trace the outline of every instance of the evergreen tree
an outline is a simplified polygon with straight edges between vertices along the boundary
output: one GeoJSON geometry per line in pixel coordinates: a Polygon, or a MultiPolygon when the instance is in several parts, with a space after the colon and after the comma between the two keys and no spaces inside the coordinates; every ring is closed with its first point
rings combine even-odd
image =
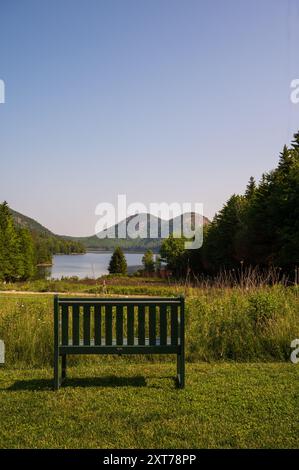
{"type": "Polygon", "coordinates": [[[123,274],[123,275],[127,273],[127,264],[125,256],[121,248],[117,247],[114,251],[109,264],[108,270],[110,274],[123,274]]]}
{"type": "MultiPolygon", "coordinates": [[[[293,143],[293,148],[289,150],[285,147],[280,155],[278,167],[273,171],[268,174],[264,181],[260,184],[253,204],[250,211],[249,222],[249,231],[252,242],[252,254],[251,258],[253,263],[265,265],[273,264],[288,269],[299,262],[299,208],[298,204],[299,192],[299,153],[293,143]]],[[[298,141],[298,133],[294,137],[294,142],[298,141]]]]}
{"type": "Polygon", "coordinates": [[[153,273],[155,270],[155,265],[153,253],[151,250],[147,250],[142,259],[143,267],[144,265],[144,270],[148,273],[153,273]]]}
{"type": "Polygon", "coordinates": [[[245,199],[243,196],[233,195],[227,202],[219,213],[215,217],[209,227],[203,249],[203,256],[205,265],[207,265],[211,271],[217,271],[221,268],[235,268],[243,258],[244,254],[240,252],[239,243],[237,243],[239,233],[243,227],[243,222],[245,206],[245,199]]]}
{"type": "Polygon", "coordinates": [[[21,228],[18,232],[19,238],[19,246],[21,254],[21,270],[20,274],[21,278],[25,280],[30,278],[34,275],[36,262],[35,261],[36,255],[35,257],[35,252],[33,240],[29,231],[25,228],[21,228]]]}
{"type": "Polygon", "coordinates": [[[279,162],[278,167],[283,170],[289,168],[292,162],[292,158],[290,150],[288,149],[286,145],[285,145],[279,157],[279,162]]]}
{"type": "Polygon", "coordinates": [[[0,205],[0,280],[4,281],[13,282],[19,280],[25,280],[31,277],[35,273],[36,255],[32,237],[30,233],[27,229],[15,227],[13,218],[9,208],[6,202],[0,205]]]}
{"type": "Polygon", "coordinates": [[[292,143],[292,149],[298,152],[299,152],[299,130],[298,132],[294,134],[294,137],[292,143]]]}
{"type": "Polygon", "coordinates": [[[247,185],[245,193],[245,197],[248,199],[252,198],[254,194],[256,189],[256,185],[254,177],[251,176],[247,185]]]}
{"type": "Polygon", "coordinates": [[[22,264],[20,250],[20,241],[8,206],[6,202],[0,205],[0,279],[7,281],[14,281],[21,277],[22,273],[22,264]]]}

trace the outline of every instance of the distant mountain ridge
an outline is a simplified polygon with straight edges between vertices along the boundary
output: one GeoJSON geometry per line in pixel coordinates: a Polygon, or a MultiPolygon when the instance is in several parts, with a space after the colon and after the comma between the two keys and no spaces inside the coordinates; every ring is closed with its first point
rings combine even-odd
{"type": "MultiPolygon", "coordinates": [[[[108,250],[113,250],[117,245],[128,251],[144,251],[151,248],[154,251],[158,251],[164,238],[167,237],[167,233],[172,234],[178,231],[178,227],[182,226],[183,215],[178,216],[168,220],[164,220],[151,214],[144,213],[138,215],[138,227],[134,227],[134,220],[136,215],[130,216],[122,221],[106,230],[104,230],[97,235],[93,235],[88,237],[65,237],[67,238],[82,243],[85,247],[87,251],[108,250]],[[131,228],[134,233],[134,228],[140,232],[141,236],[136,238],[132,238],[127,235],[125,238],[117,238],[118,234],[126,233],[131,228]],[[154,238],[150,237],[150,231],[154,227],[158,233],[154,238]],[[115,238],[104,237],[108,232],[115,234],[115,238]]],[[[187,226],[194,228],[194,223],[205,225],[210,223],[209,219],[193,212],[184,214],[184,221],[187,226]]]]}
{"type": "MultiPolygon", "coordinates": [[[[111,232],[115,232],[116,238],[103,238],[107,234],[107,230],[100,233],[100,237],[93,235],[85,237],[77,237],[61,235],[57,235],[45,227],[34,219],[14,210],[10,209],[16,224],[20,226],[28,228],[32,232],[42,237],[52,237],[58,240],[63,240],[73,242],[78,242],[83,245],[86,250],[94,251],[109,250],[113,250],[116,246],[120,246],[124,249],[130,251],[144,251],[151,248],[154,251],[158,251],[165,236],[163,236],[167,231],[167,226],[171,235],[181,223],[183,215],[173,218],[168,221],[150,214],[138,214],[139,224],[135,228],[133,223],[136,216],[129,216],[124,220],[113,226],[108,229],[111,232]],[[132,224],[134,229],[138,230],[143,234],[150,235],[150,228],[156,227],[157,231],[157,237],[151,238],[150,236],[134,238],[127,237],[125,238],[117,238],[117,234],[129,229],[132,224]]],[[[184,214],[185,223],[194,227],[195,220],[198,224],[202,220],[203,225],[210,223],[209,219],[193,212],[184,214]]]]}

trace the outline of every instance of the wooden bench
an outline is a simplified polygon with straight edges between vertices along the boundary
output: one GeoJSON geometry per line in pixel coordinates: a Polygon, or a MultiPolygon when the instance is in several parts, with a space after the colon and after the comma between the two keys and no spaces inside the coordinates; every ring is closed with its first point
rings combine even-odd
{"type": "Polygon", "coordinates": [[[184,387],[185,377],[184,328],[184,297],[174,298],[149,297],[145,298],[72,298],[55,296],[54,301],[54,389],[58,390],[62,380],[66,378],[67,354],[177,354],[177,383],[180,388],[184,387]],[[61,375],[59,365],[61,357],[61,375]]]}

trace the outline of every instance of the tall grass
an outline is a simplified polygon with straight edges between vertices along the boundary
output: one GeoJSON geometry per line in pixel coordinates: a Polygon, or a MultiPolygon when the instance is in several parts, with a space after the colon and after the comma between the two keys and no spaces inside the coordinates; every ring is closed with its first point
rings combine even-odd
{"type": "MultiPolygon", "coordinates": [[[[207,361],[224,360],[247,361],[287,361],[290,355],[290,342],[299,335],[299,288],[293,287],[274,286],[243,289],[239,287],[220,289],[215,287],[203,288],[186,287],[186,356],[189,361],[207,361]]],[[[52,365],[53,351],[53,296],[10,295],[2,294],[0,298],[0,338],[4,340],[6,345],[6,363],[11,367],[15,366],[38,367],[52,365]]],[[[146,287],[139,291],[139,286],[116,286],[120,294],[161,295],[160,288],[146,287]]],[[[182,286],[163,287],[165,295],[176,295],[182,292],[182,286]]],[[[123,360],[140,361],[145,357],[127,357],[123,360]]],[[[71,362],[76,363],[81,361],[81,357],[74,357],[71,362]]]]}
{"type": "Polygon", "coordinates": [[[221,269],[218,274],[211,276],[203,275],[198,277],[194,276],[194,280],[193,284],[197,287],[217,287],[219,288],[238,287],[242,289],[250,289],[260,287],[264,287],[276,285],[280,285],[287,286],[297,284],[298,278],[297,268],[292,279],[285,273],[284,273],[280,267],[268,267],[264,270],[257,266],[244,266],[242,261],[238,269],[221,269]]]}
{"type": "Polygon", "coordinates": [[[191,297],[187,303],[188,307],[187,324],[187,333],[188,345],[187,352],[189,360],[216,360],[223,359],[227,360],[246,361],[288,360],[290,355],[290,341],[299,335],[299,303],[297,291],[279,286],[260,288],[250,290],[232,289],[206,289],[191,297]]]}
{"type": "Polygon", "coordinates": [[[4,340],[6,348],[6,363],[11,366],[21,366],[19,365],[36,366],[50,364],[53,359],[53,316],[51,307],[53,303],[49,297],[29,297],[21,298],[2,295],[0,298],[0,338],[4,340]]]}

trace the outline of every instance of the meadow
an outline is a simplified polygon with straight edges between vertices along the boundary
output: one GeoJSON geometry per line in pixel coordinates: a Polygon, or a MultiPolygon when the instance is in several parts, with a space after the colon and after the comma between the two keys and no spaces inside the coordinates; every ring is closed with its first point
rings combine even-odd
{"type": "MultiPolygon", "coordinates": [[[[291,341],[299,336],[299,289],[295,286],[287,288],[283,286],[261,287],[249,289],[233,288],[195,288],[177,285],[163,285],[147,280],[144,284],[139,283],[125,286],[117,283],[108,286],[106,295],[186,295],[186,356],[187,362],[229,360],[246,362],[289,361],[291,341]]],[[[53,348],[53,295],[49,293],[40,295],[13,292],[0,294],[0,337],[5,341],[7,350],[6,358],[8,367],[44,367],[52,364],[53,348]]],[[[58,291],[68,291],[67,286],[80,292],[77,285],[68,284],[55,280],[53,288],[58,291]]],[[[86,284],[85,289],[88,293],[101,294],[102,287],[86,284]]],[[[73,357],[72,363],[77,364],[82,359],[73,357]]],[[[137,357],[133,360],[141,360],[137,357]]],[[[148,360],[153,360],[150,356],[148,360]]]]}
{"type": "MultiPolygon", "coordinates": [[[[74,447],[121,448],[170,448],[265,447],[274,448],[299,447],[299,438],[297,412],[299,408],[298,389],[299,366],[290,362],[290,342],[299,335],[299,290],[296,286],[290,287],[281,286],[244,288],[194,287],[164,282],[152,279],[136,280],[130,278],[126,286],[119,277],[105,288],[105,295],[186,295],[186,389],[177,391],[174,384],[175,362],[173,357],[132,356],[84,357],[70,357],[68,379],[58,392],[52,392],[53,330],[53,294],[45,291],[36,283],[30,283],[25,292],[21,285],[5,286],[7,292],[0,294],[0,337],[6,343],[6,364],[0,368],[0,419],[5,425],[0,427],[0,448],[74,447]]],[[[77,292],[104,295],[102,284],[65,281],[53,281],[51,291],[77,292]]]]}

